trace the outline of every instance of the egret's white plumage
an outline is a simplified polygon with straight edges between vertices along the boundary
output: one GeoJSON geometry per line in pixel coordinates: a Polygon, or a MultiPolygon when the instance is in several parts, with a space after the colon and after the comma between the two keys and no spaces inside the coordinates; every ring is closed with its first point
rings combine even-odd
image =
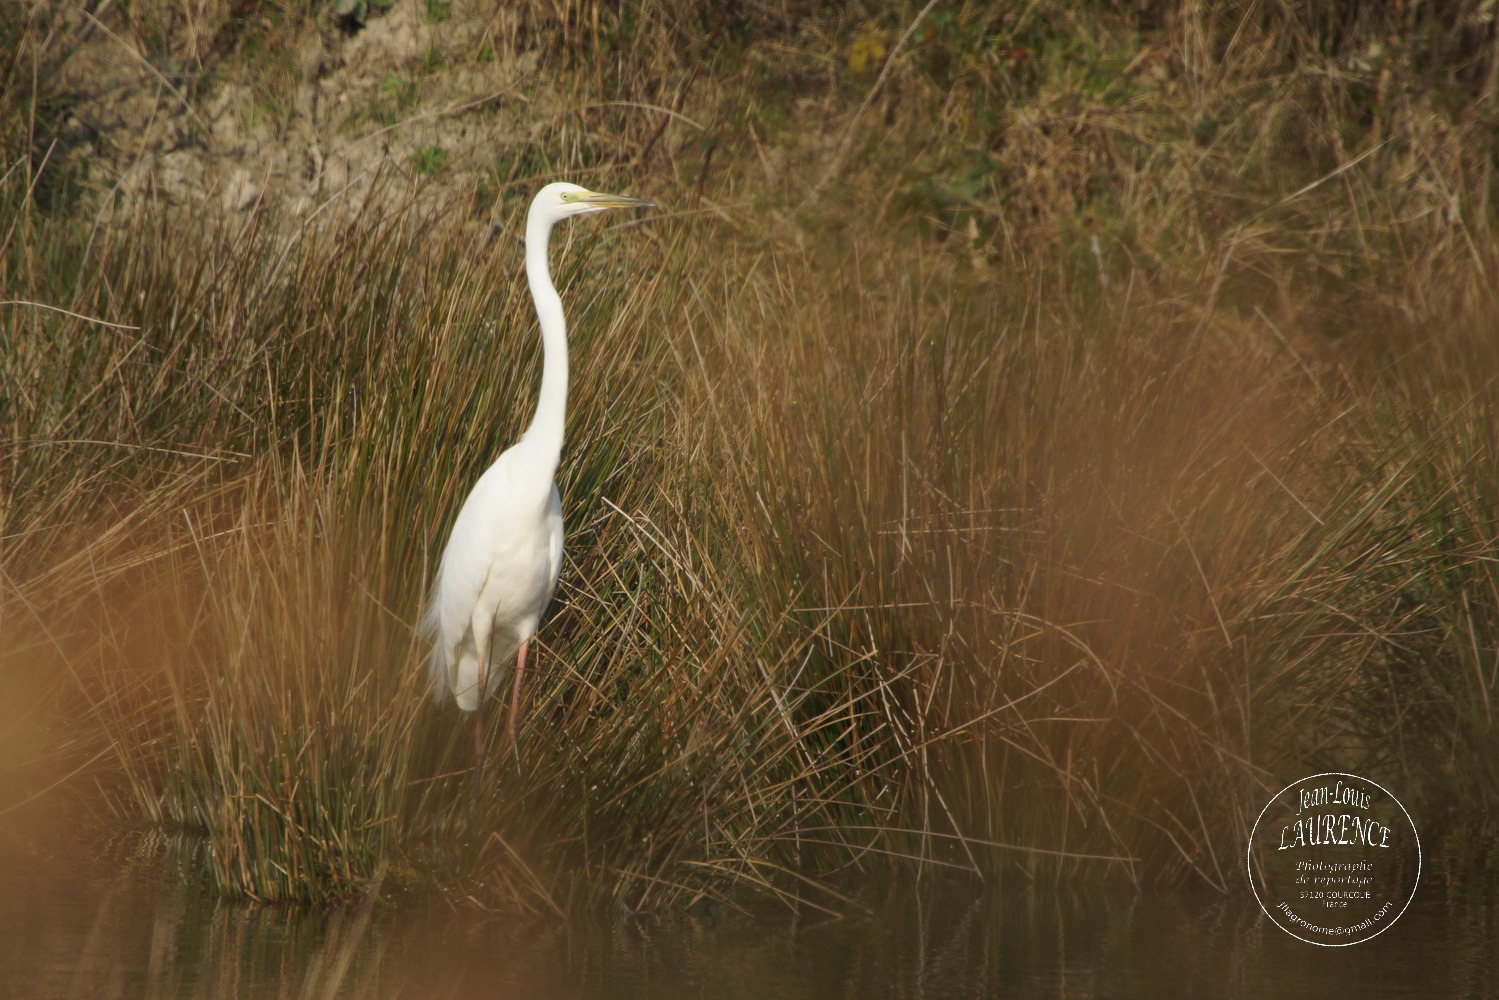
{"type": "Polygon", "coordinates": [[[549,474],[538,490],[535,469],[545,464],[545,457],[527,453],[524,440],[505,452],[479,479],[460,512],[441,563],[428,618],[437,634],[430,662],[438,696],[451,693],[460,709],[474,712],[480,705],[480,654],[488,642],[491,667],[486,671],[484,697],[495,692],[520,646],[534,635],[559,577],[564,535],[560,498],[549,474]]]}
{"type": "MultiPolygon", "coordinates": [[[[558,580],[563,550],[563,521],[560,500],[554,481],[563,442],[568,374],[565,319],[562,304],[549,275],[548,244],[553,225],[571,216],[612,208],[653,204],[639,199],[595,193],[573,184],[552,183],[537,193],[528,212],[526,235],[526,273],[540,323],[543,346],[543,372],[536,413],[524,435],[483,473],[461,508],[443,554],[423,626],[435,636],[430,665],[438,698],[451,693],[459,708],[472,713],[501,684],[513,656],[518,664],[509,727],[513,747],[526,652],[558,580]]],[[[476,755],[483,752],[476,721],[476,755]]]]}

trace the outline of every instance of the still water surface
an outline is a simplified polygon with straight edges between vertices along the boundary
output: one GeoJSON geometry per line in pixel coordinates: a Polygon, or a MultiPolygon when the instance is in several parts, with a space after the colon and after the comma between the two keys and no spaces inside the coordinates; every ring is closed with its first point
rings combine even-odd
{"type": "Polygon", "coordinates": [[[1154,998],[1499,997],[1499,936],[1493,863],[1432,861],[1411,908],[1389,931],[1365,944],[1325,949],[1292,939],[1269,923],[1247,889],[1231,893],[1089,885],[921,879],[868,888],[845,916],[773,908],[747,914],[728,909],[630,919],[523,925],[430,901],[347,909],[254,906],[216,901],[184,873],[134,850],[58,844],[0,830],[0,998],[512,998],[870,998],[1154,998]]]}

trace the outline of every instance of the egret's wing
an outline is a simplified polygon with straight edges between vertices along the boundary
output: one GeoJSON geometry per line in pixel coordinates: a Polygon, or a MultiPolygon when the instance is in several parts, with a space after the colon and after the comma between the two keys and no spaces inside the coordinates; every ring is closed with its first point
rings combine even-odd
{"type": "Polygon", "coordinates": [[[463,640],[479,597],[493,565],[496,532],[503,529],[503,518],[500,509],[508,491],[508,451],[480,477],[461,508],[444,550],[423,625],[434,638],[431,669],[442,690],[446,687],[448,669],[454,661],[456,648],[463,640]]]}
{"type": "Polygon", "coordinates": [[[562,563],[564,544],[564,523],[559,492],[554,484],[551,490],[546,515],[546,522],[549,539],[549,562],[547,598],[543,606],[549,604],[559,578],[562,563]]]}

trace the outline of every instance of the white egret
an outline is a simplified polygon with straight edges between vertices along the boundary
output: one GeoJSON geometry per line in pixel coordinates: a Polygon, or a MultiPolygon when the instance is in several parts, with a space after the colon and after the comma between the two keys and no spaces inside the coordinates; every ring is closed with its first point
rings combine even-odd
{"type": "Polygon", "coordinates": [[[554,481],[563,443],[568,373],[566,327],[563,306],[549,274],[548,249],[552,226],[566,218],[612,208],[654,206],[652,201],[595,192],[570,183],[551,183],[537,193],[528,212],[525,241],[527,278],[539,320],[543,347],[542,380],[535,414],[526,432],[481,475],[463,504],[443,554],[423,626],[435,636],[430,666],[439,699],[450,692],[460,709],[475,713],[475,778],[480,774],[484,757],[481,704],[503,681],[512,655],[516,664],[507,729],[512,750],[519,768],[518,723],[527,651],[559,577],[564,533],[560,497],[554,481]]]}

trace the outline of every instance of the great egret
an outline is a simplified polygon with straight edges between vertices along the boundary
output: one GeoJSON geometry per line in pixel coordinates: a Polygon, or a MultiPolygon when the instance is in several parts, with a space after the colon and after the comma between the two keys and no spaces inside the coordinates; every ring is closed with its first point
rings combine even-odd
{"type": "Polygon", "coordinates": [[[527,278],[540,323],[544,367],[535,415],[525,433],[481,475],[461,508],[444,551],[423,625],[435,637],[430,663],[437,698],[450,692],[460,709],[475,713],[475,779],[480,775],[484,755],[481,704],[502,682],[512,655],[517,665],[507,726],[512,751],[519,768],[518,721],[527,650],[559,577],[564,533],[560,497],[554,481],[563,442],[568,374],[566,327],[562,303],[549,275],[548,251],[552,226],[569,217],[612,208],[654,206],[652,201],[595,192],[570,183],[550,183],[537,192],[528,212],[525,241],[527,278]]]}

